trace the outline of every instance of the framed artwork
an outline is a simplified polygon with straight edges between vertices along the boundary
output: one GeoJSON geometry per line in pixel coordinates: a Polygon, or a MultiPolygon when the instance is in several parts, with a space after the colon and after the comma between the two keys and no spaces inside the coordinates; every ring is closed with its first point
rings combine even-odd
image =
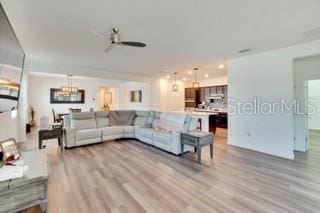
{"type": "Polygon", "coordinates": [[[79,90],[78,92],[74,93],[68,93],[70,94],[65,93],[60,89],[55,88],[51,88],[50,91],[50,103],[53,104],[81,104],[85,103],[85,91],[83,90],[79,90]]]}
{"type": "Polygon", "coordinates": [[[142,100],[142,90],[136,90],[134,91],[130,91],[130,102],[140,102],[141,104],[142,100]]]}
{"type": "Polygon", "coordinates": [[[112,93],[110,92],[105,92],[104,95],[104,103],[107,104],[112,104],[112,93]]]}
{"type": "Polygon", "coordinates": [[[18,149],[17,143],[16,143],[15,139],[7,139],[9,140],[1,141],[0,144],[0,148],[3,153],[4,162],[5,161],[10,161],[19,159],[21,155],[18,149]]]}

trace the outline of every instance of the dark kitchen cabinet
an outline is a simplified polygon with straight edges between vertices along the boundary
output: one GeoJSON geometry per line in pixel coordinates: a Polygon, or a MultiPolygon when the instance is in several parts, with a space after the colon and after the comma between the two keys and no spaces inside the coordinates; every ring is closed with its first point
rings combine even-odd
{"type": "Polygon", "coordinates": [[[197,106],[200,102],[200,88],[185,88],[185,107],[188,108],[196,108],[197,106]]]}
{"type": "Polygon", "coordinates": [[[223,128],[227,129],[228,127],[228,114],[223,112],[219,112],[217,116],[216,115],[215,125],[216,127],[223,128]]]}

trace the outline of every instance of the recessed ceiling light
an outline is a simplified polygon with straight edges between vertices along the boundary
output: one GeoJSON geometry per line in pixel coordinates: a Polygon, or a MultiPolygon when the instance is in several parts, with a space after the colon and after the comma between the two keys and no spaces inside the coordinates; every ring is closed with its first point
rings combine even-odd
{"type": "Polygon", "coordinates": [[[207,74],[205,74],[205,77],[208,78],[210,76],[207,74]]]}
{"type": "Polygon", "coordinates": [[[189,69],[188,74],[191,75],[192,73],[191,69],[190,71],[189,69]]]}
{"type": "Polygon", "coordinates": [[[171,77],[168,75],[165,77],[169,79],[171,77]]]}
{"type": "Polygon", "coordinates": [[[219,69],[223,69],[225,67],[224,64],[220,64],[218,67],[219,69]]]}
{"type": "Polygon", "coordinates": [[[185,81],[188,79],[184,78],[182,79],[185,81]]]}

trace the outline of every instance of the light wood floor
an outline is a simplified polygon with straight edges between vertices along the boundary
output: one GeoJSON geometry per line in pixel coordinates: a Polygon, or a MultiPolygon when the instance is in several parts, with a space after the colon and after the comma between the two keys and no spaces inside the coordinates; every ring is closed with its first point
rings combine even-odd
{"type": "MultiPolygon", "coordinates": [[[[193,161],[193,153],[187,154],[185,159],[171,155],[160,150],[136,141],[130,140],[113,141],[100,144],[65,150],[62,155],[54,142],[47,147],[49,160],[48,213],[61,212],[69,213],[78,212],[161,212],[259,212],[320,212],[320,133],[311,133],[310,151],[306,153],[296,153],[296,160],[291,161],[247,150],[229,146],[225,143],[226,137],[217,137],[214,147],[214,158],[210,160],[207,148],[203,150],[203,164],[199,165],[193,161]]],[[[33,208],[24,212],[39,212],[39,208],[33,208]]]]}

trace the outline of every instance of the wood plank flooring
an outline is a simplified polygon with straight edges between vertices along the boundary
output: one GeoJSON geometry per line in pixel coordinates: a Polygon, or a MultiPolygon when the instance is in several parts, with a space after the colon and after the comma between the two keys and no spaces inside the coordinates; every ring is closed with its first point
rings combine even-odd
{"type": "MultiPolygon", "coordinates": [[[[226,145],[226,138],[217,136],[214,148],[214,158],[210,160],[208,147],[203,150],[203,163],[200,165],[194,162],[192,153],[187,154],[185,158],[180,158],[134,140],[126,140],[114,141],[66,150],[62,155],[55,142],[48,145],[49,172],[48,213],[99,212],[157,212],[161,213],[170,212],[188,212],[192,213],[205,212],[301,212],[320,212],[320,134],[312,132],[311,137],[310,149],[309,153],[296,153],[296,160],[292,161],[226,145]]],[[[39,208],[36,207],[23,212],[39,212],[39,208]]]]}

